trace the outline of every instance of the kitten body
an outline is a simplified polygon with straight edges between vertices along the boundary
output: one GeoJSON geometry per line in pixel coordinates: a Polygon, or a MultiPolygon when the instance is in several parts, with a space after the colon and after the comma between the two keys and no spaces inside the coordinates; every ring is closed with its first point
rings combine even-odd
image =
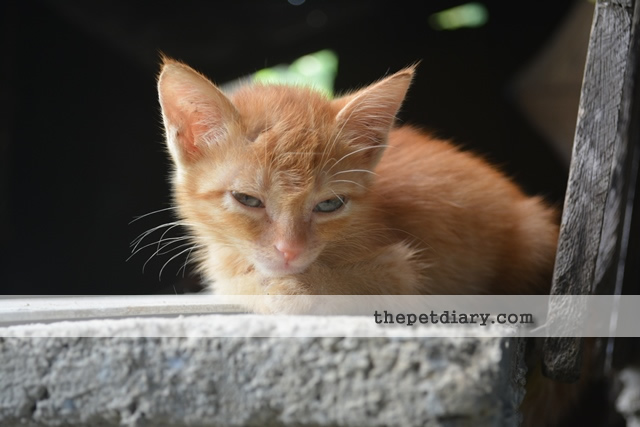
{"type": "MultiPolygon", "coordinates": [[[[284,299],[252,300],[249,308],[259,312],[338,314],[358,313],[357,307],[319,306],[302,302],[299,295],[462,294],[548,294],[558,237],[557,213],[539,198],[526,196],[509,178],[479,157],[409,126],[394,127],[395,117],[413,77],[413,68],[405,69],[359,91],[333,100],[304,87],[249,85],[227,95],[201,75],[185,65],[166,58],[158,81],[159,93],[168,147],[175,166],[173,179],[175,203],[183,223],[190,227],[198,265],[215,293],[237,295],[282,295],[284,299]]],[[[536,374],[522,409],[530,425],[552,424],[565,409],[566,388],[536,374]]]]}
{"type": "MultiPolygon", "coordinates": [[[[257,295],[388,294],[517,294],[548,293],[558,233],[556,213],[539,198],[526,196],[511,180],[480,158],[408,126],[393,128],[395,116],[404,98],[415,70],[407,68],[359,91],[333,100],[306,88],[252,84],[227,95],[201,75],[181,63],[166,59],[159,80],[159,92],[169,151],[174,161],[174,197],[180,216],[189,227],[198,250],[198,265],[216,293],[257,295]]],[[[272,307],[253,307],[259,311],[272,311],[272,307]]]]}

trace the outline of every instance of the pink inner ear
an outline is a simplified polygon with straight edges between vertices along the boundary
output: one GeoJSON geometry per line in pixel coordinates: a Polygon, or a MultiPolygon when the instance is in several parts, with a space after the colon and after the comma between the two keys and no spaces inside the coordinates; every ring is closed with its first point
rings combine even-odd
{"type": "MultiPolygon", "coordinates": [[[[173,126],[175,130],[174,132],[175,142],[180,145],[180,148],[186,152],[191,157],[198,155],[199,151],[196,145],[196,136],[198,133],[193,124],[193,119],[183,109],[179,108],[173,100],[170,100],[163,105],[163,112],[168,123],[166,124],[173,126]]],[[[205,129],[199,129],[201,133],[205,129]]]]}
{"type": "Polygon", "coordinates": [[[170,62],[165,64],[158,83],[159,94],[167,132],[168,143],[174,146],[174,153],[178,156],[178,160],[194,160],[201,152],[200,146],[205,138],[208,145],[216,144],[227,131],[231,122],[239,120],[239,115],[235,108],[222,92],[204,77],[187,66],[176,62],[170,62]]]}
{"type": "Polygon", "coordinates": [[[176,134],[178,141],[184,148],[187,153],[191,158],[195,158],[200,152],[195,142],[196,140],[194,135],[194,131],[193,127],[189,126],[185,126],[182,130],[179,129],[176,134]]]}
{"type": "Polygon", "coordinates": [[[179,94],[172,93],[173,96],[166,102],[163,109],[169,125],[175,128],[175,141],[184,152],[193,160],[201,151],[198,146],[204,136],[211,133],[213,129],[225,126],[223,115],[214,103],[214,100],[208,100],[211,104],[207,105],[204,100],[197,100],[203,103],[197,103],[192,100],[181,98],[179,94]]]}

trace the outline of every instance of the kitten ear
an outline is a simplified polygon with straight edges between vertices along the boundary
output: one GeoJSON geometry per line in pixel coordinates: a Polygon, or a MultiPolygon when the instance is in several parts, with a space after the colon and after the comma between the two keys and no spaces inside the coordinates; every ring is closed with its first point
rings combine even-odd
{"type": "Polygon", "coordinates": [[[229,99],[213,84],[206,78],[188,66],[176,61],[163,57],[163,65],[158,80],[159,101],[161,106],[168,147],[171,154],[176,164],[184,165],[197,159],[205,147],[214,145],[221,142],[229,133],[232,126],[240,120],[239,114],[229,99]]]}
{"type": "Polygon", "coordinates": [[[347,140],[351,145],[362,153],[360,158],[372,167],[376,165],[385,149],[380,146],[385,144],[390,130],[410,84],[416,67],[412,66],[402,70],[349,96],[337,99],[332,102],[335,109],[339,110],[336,116],[336,128],[341,138],[347,140]]]}

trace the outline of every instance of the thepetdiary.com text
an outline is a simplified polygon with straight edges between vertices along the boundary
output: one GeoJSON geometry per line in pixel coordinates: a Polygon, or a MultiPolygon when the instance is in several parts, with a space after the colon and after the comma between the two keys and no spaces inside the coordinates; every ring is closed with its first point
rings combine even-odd
{"type": "Polygon", "coordinates": [[[535,324],[535,320],[532,313],[499,313],[493,316],[491,313],[461,313],[454,311],[445,310],[438,312],[433,311],[420,313],[392,313],[386,310],[378,311],[376,309],[373,315],[375,323],[380,324],[403,324],[409,326],[420,324],[438,324],[445,325],[454,324],[486,326],[490,324],[508,324],[512,325],[517,324],[535,324]]]}

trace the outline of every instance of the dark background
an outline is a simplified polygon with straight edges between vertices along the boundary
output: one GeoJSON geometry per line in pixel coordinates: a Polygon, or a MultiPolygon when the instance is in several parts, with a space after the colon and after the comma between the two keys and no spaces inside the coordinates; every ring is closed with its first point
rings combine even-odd
{"type": "Polygon", "coordinates": [[[183,257],[170,263],[159,281],[158,272],[170,256],[157,256],[141,271],[153,248],[128,260],[130,242],[143,231],[171,220],[170,212],[154,214],[129,225],[134,217],[170,206],[169,162],[165,154],[155,86],[160,51],[190,64],[219,83],[326,48],[334,50],[340,58],[336,89],[341,91],[362,86],[421,59],[422,63],[401,114],[402,121],[422,126],[481,153],[508,172],[531,193],[541,194],[561,205],[567,172],[544,141],[527,123],[511,100],[513,78],[548,40],[569,9],[572,1],[532,2],[481,1],[489,9],[489,22],[482,28],[435,32],[427,23],[430,14],[465,2],[442,0],[424,2],[387,0],[333,2],[309,0],[296,7],[284,0],[258,1],[35,1],[4,1],[0,6],[0,242],[0,294],[122,294],[176,292],[196,289],[197,278],[182,278],[183,257]]]}

